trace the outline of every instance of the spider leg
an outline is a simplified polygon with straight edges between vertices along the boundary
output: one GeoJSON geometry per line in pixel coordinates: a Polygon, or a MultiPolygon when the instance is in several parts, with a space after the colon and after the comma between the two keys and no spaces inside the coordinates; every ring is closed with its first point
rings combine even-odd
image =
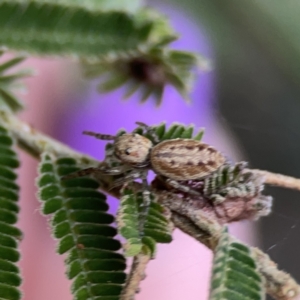
{"type": "Polygon", "coordinates": [[[83,131],[83,134],[95,137],[96,138],[102,140],[115,140],[116,138],[116,136],[104,134],[92,132],[93,131],[83,131]]]}
{"type": "Polygon", "coordinates": [[[114,184],[109,188],[111,189],[115,188],[121,185],[127,184],[127,183],[139,178],[141,178],[143,187],[142,190],[142,195],[143,201],[141,205],[141,216],[139,224],[139,229],[142,233],[144,231],[144,227],[148,213],[151,201],[150,196],[149,186],[147,180],[147,171],[141,171],[133,170],[133,171],[129,173],[125,176],[122,178],[115,180],[114,184]]]}
{"type": "Polygon", "coordinates": [[[137,121],[134,123],[146,129],[146,131],[149,127],[150,129],[150,126],[143,122],[137,121]]]}
{"type": "Polygon", "coordinates": [[[145,174],[142,174],[141,179],[142,179],[143,191],[143,204],[145,207],[149,207],[150,205],[151,200],[150,197],[149,185],[147,181],[147,172],[142,172],[145,174]]]}
{"type": "Polygon", "coordinates": [[[82,170],[76,171],[62,177],[61,180],[73,179],[74,178],[82,177],[95,173],[97,169],[90,167],[92,168],[87,168],[82,170]]]}
{"type": "Polygon", "coordinates": [[[142,181],[142,193],[143,201],[141,205],[142,210],[141,213],[141,220],[139,226],[140,226],[140,230],[143,231],[144,226],[148,212],[151,203],[149,187],[147,180],[147,176],[148,172],[144,170],[133,170],[123,177],[114,181],[114,184],[109,188],[111,189],[115,188],[119,186],[140,178],[142,181]]]}
{"type": "Polygon", "coordinates": [[[74,172],[70,174],[66,175],[61,178],[63,180],[71,179],[75,178],[82,177],[93,174],[97,173],[101,174],[110,175],[118,175],[123,173],[124,172],[124,168],[120,167],[110,168],[109,169],[104,166],[100,166],[102,167],[92,167],[77,171],[74,172]]]}
{"type": "Polygon", "coordinates": [[[179,181],[173,180],[168,178],[168,179],[165,180],[166,183],[173,187],[173,188],[183,192],[186,193],[197,196],[201,196],[201,193],[200,193],[193,189],[178,182],[179,181]]]}
{"type": "Polygon", "coordinates": [[[135,122],[136,124],[145,129],[148,134],[150,135],[153,140],[155,144],[158,144],[160,141],[154,129],[146,124],[142,122],[135,122]]]}
{"type": "Polygon", "coordinates": [[[111,189],[112,189],[125,184],[134,180],[140,178],[141,174],[140,172],[141,171],[133,170],[123,177],[115,180],[113,184],[110,188],[111,189]]]}
{"type": "Polygon", "coordinates": [[[142,180],[143,190],[142,195],[143,199],[141,215],[141,220],[139,226],[142,233],[144,229],[144,227],[149,210],[151,202],[150,194],[149,185],[147,181],[147,177],[148,173],[147,171],[143,171],[140,177],[142,180]]]}

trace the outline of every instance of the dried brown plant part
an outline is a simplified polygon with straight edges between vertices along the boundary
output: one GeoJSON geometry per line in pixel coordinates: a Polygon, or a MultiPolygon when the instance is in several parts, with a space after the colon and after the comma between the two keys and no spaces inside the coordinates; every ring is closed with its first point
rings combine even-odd
{"type": "Polygon", "coordinates": [[[186,203],[194,210],[200,211],[208,218],[212,218],[222,225],[242,220],[256,220],[263,216],[267,215],[271,212],[271,208],[273,199],[271,196],[266,196],[261,194],[263,186],[262,176],[255,174],[251,180],[251,191],[239,190],[233,187],[227,189],[230,191],[226,195],[222,196],[222,201],[214,201],[207,195],[203,195],[201,188],[201,181],[200,184],[200,189],[198,189],[194,183],[182,185],[187,190],[180,189],[180,190],[173,186],[168,185],[170,181],[161,179],[158,175],[152,183],[152,186],[158,194],[168,191],[176,196],[176,195],[182,199],[183,204],[182,209],[186,209],[186,203]],[[195,194],[190,192],[195,190],[195,194]]]}
{"type": "Polygon", "coordinates": [[[133,258],[130,273],[129,273],[125,284],[121,295],[120,300],[132,300],[135,298],[135,294],[139,292],[139,285],[141,281],[145,278],[145,270],[149,261],[150,261],[151,257],[150,255],[144,254],[139,254],[133,258]]]}
{"type": "Polygon", "coordinates": [[[268,255],[264,253],[258,248],[251,248],[252,254],[257,264],[259,271],[265,279],[265,283],[267,292],[275,299],[282,300],[300,300],[300,287],[298,283],[287,273],[282,271],[279,271],[276,263],[272,261],[268,255]]]}
{"type": "Polygon", "coordinates": [[[171,220],[174,224],[178,228],[182,231],[190,236],[195,238],[195,239],[208,247],[208,248],[213,249],[216,245],[216,239],[211,236],[208,232],[202,229],[197,226],[188,218],[184,216],[173,211],[171,220]]]}
{"type": "MultiPolygon", "coordinates": [[[[207,216],[203,211],[197,210],[189,203],[171,193],[161,192],[158,200],[172,211],[172,220],[177,228],[188,234],[205,245],[212,250],[214,250],[222,234],[222,226],[217,220],[207,216]]],[[[265,280],[265,286],[267,293],[277,300],[295,300],[300,298],[300,286],[290,275],[277,269],[277,264],[270,259],[268,255],[258,249],[249,247],[256,261],[260,273],[265,280]]],[[[240,241],[231,236],[232,242],[242,243],[240,241]]]]}
{"type": "Polygon", "coordinates": [[[289,176],[284,175],[267,171],[256,169],[250,169],[248,170],[254,173],[261,175],[265,177],[265,183],[270,185],[279,186],[284,188],[291,189],[300,190],[300,179],[289,176]]]}
{"type": "Polygon", "coordinates": [[[196,201],[188,202],[185,198],[177,197],[172,193],[159,191],[158,201],[163,205],[170,209],[172,213],[172,220],[177,228],[177,224],[174,222],[173,217],[174,211],[179,215],[176,217],[183,217],[187,218],[188,223],[189,229],[186,228],[184,231],[191,230],[191,233],[197,228],[200,230],[200,236],[207,238],[200,241],[209,247],[209,248],[214,249],[221,235],[222,229],[222,225],[218,220],[213,210],[206,210],[201,208],[197,208],[196,201]],[[196,228],[192,226],[196,226],[196,228]]]}
{"type": "Polygon", "coordinates": [[[242,220],[256,220],[263,216],[267,216],[271,211],[271,209],[273,198],[270,196],[258,195],[260,196],[248,197],[242,198],[244,197],[229,198],[224,201],[220,204],[214,205],[214,210],[217,216],[219,221],[223,224],[234,222],[242,220]]]}

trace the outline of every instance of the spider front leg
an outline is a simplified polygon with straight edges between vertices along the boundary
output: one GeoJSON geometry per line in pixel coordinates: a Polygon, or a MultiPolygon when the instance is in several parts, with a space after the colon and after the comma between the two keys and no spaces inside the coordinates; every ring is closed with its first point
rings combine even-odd
{"type": "Polygon", "coordinates": [[[116,136],[104,134],[92,132],[93,131],[83,131],[83,134],[95,137],[96,138],[102,140],[115,140],[116,138],[116,136]]]}
{"type": "Polygon", "coordinates": [[[154,129],[146,124],[142,122],[135,122],[136,124],[145,129],[147,134],[149,134],[149,135],[152,139],[155,144],[158,144],[160,141],[154,129]]]}
{"type": "Polygon", "coordinates": [[[127,170],[122,166],[111,168],[106,167],[108,166],[101,166],[99,167],[92,167],[77,171],[74,172],[70,174],[63,176],[62,179],[63,180],[71,179],[75,178],[82,177],[94,174],[113,175],[118,175],[123,173],[127,170]]]}
{"type": "Polygon", "coordinates": [[[147,180],[147,176],[148,172],[145,170],[134,170],[125,175],[125,176],[114,181],[114,183],[111,187],[111,189],[115,188],[119,186],[124,185],[135,180],[136,179],[141,179],[142,181],[142,193],[143,201],[141,205],[141,220],[139,225],[141,233],[143,230],[144,226],[149,209],[151,201],[150,197],[150,193],[149,186],[147,180]]]}
{"type": "Polygon", "coordinates": [[[143,188],[142,193],[143,200],[141,213],[140,230],[143,231],[146,220],[150,206],[151,202],[149,185],[147,181],[147,177],[148,173],[147,171],[143,171],[143,172],[141,175],[142,184],[143,188]]]}
{"type": "Polygon", "coordinates": [[[193,189],[178,182],[178,181],[167,178],[166,180],[165,178],[165,182],[173,188],[185,193],[197,196],[201,196],[201,193],[200,193],[193,189]]]}
{"type": "Polygon", "coordinates": [[[147,177],[148,173],[149,172],[145,171],[142,174],[141,178],[142,180],[143,190],[142,195],[143,193],[143,206],[149,208],[151,202],[150,195],[149,185],[147,181],[147,177]]]}
{"type": "Polygon", "coordinates": [[[142,177],[141,172],[140,170],[134,170],[128,173],[129,174],[124,175],[124,177],[117,179],[116,179],[111,187],[111,189],[115,188],[122,185],[126,184],[142,177]]]}
{"type": "Polygon", "coordinates": [[[150,200],[150,195],[149,186],[147,180],[147,176],[148,172],[144,170],[134,170],[130,172],[123,177],[115,180],[113,185],[111,187],[112,189],[125,184],[129,182],[131,182],[137,179],[141,179],[142,181],[142,186],[143,202],[143,206],[145,207],[149,207],[151,199],[150,200]]]}

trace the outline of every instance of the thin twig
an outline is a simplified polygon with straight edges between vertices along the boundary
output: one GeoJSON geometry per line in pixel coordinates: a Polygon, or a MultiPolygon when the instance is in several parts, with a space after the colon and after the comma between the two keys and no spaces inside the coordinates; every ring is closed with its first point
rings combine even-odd
{"type": "Polygon", "coordinates": [[[267,184],[281,187],[291,189],[300,190],[300,179],[289,176],[284,175],[267,171],[256,169],[248,169],[246,170],[259,175],[264,176],[264,182],[267,184]]]}
{"type": "Polygon", "coordinates": [[[41,153],[45,152],[49,152],[54,154],[59,157],[65,155],[72,156],[82,164],[93,164],[97,165],[100,163],[98,161],[87,155],[83,155],[83,154],[72,149],[66,145],[46,135],[39,132],[34,128],[13,115],[4,111],[0,111],[0,123],[6,127],[16,139],[19,146],[24,150],[34,157],[39,159],[41,153]]]}
{"type": "Polygon", "coordinates": [[[130,272],[128,276],[121,295],[120,300],[133,300],[135,296],[136,293],[139,292],[139,287],[140,281],[144,279],[145,277],[145,270],[148,263],[151,258],[150,255],[140,254],[133,258],[133,262],[132,263],[130,272]]]}
{"type": "Polygon", "coordinates": [[[299,300],[300,291],[300,287],[298,283],[287,273],[283,271],[278,270],[277,264],[270,259],[270,257],[259,249],[254,247],[250,248],[253,256],[257,264],[259,271],[265,279],[265,283],[266,289],[269,295],[271,295],[274,299],[287,300],[299,300]]]}

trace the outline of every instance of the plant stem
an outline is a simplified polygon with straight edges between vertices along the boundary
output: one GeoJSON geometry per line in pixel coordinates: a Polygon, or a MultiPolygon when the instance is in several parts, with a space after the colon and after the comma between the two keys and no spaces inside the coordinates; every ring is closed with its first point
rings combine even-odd
{"type": "Polygon", "coordinates": [[[17,141],[18,145],[24,150],[34,157],[39,159],[40,155],[44,152],[48,151],[59,157],[60,156],[68,155],[73,157],[83,164],[94,164],[98,165],[100,163],[93,158],[76,151],[52,138],[46,135],[39,132],[34,128],[28,124],[22,121],[13,115],[4,111],[0,111],[0,123],[6,127],[17,141]]]}
{"type": "Polygon", "coordinates": [[[267,171],[255,169],[246,169],[249,171],[256,174],[264,176],[265,180],[264,180],[266,184],[268,184],[285,188],[291,189],[300,190],[300,179],[280,174],[274,173],[267,171]]]}
{"type": "Polygon", "coordinates": [[[133,259],[130,272],[127,278],[120,300],[130,300],[134,299],[136,293],[138,292],[139,286],[140,281],[144,279],[145,277],[145,270],[148,263],[151,258],[150,255],[140,254],[136,256],[133,259]]]}

